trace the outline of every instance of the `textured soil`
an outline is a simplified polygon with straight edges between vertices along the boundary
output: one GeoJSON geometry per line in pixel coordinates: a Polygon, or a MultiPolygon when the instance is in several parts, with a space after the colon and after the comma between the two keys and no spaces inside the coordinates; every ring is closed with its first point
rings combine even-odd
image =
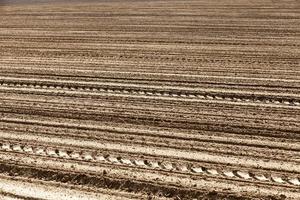
{"type": "Polygon", "coordinates": [[[268,1],[224,0],[220,1],[186,0],[143,0],[57,1],[8,1],[0,1],[0,196],[4,199],[241,199],[300,199],[300,10],[300,1],[268,1]]]}

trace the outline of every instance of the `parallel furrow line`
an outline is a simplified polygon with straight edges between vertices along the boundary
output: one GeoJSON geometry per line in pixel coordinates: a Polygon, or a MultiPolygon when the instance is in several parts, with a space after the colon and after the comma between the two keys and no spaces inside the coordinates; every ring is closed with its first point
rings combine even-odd
{"type": "Polygon", "coordinates": [[[110,93],[123,94],[150,96],[154,96],[169,97],[180,99],[189,99],[210,100],[214,100],[222,102],[229,102],[248,103],[263,104],[276,105],[291,106],[300,108],[300,99],[294,99],[282,96],[275,97],[271,97],[259,95],[260,96],[250,95],[244,96],[241,94],[227,94],[225,93],[219,94],[204,92],[180,91],[163,91],[151,89],[141,88],[142,89],[136,88],[119,88],[107,86],[103,87],[85,86],[73,86],[65,85],[45,84],[23,83],[7,83],[1,80],[0,86],[7,88],[20,88],[41,89],[48,90],[69,91],[73,91],[105,93],[110,94],[110,93]]]}
{"type": "Polygon", "coordinates": [[[262,174],[256,174],[251,172],[235,170],[234,171],[226,170],[218,170],[213,168],[209,168],[198,166],[191,166],[183,164],[153,160],[145,160],[139,159],[139,160],[122,157],[119,157],[108,155],[95,154],[91,152],[87,151],[75,152],[77,151],[70,151],[63,149],[57,149],[45,147],[37,146],[16,144],[10,143],[0,143],[0,148],[2,151],[15,152],[27,154],[31,154],[51,157],[65,159],[70,159],[80,161],[85,161],[95,163],[108,163],[116,165],[122,165],[134,167],[138,167],[150,169],[154,169],[177,172],[185,173],[202,174],[214,176],[219,177],[232,178],[244,180],[256,181],[273,183],[280,184],[285,184],[295,186],[300,186],[300,179],[297,177],[291,177],[269,176],[262,174]]]}

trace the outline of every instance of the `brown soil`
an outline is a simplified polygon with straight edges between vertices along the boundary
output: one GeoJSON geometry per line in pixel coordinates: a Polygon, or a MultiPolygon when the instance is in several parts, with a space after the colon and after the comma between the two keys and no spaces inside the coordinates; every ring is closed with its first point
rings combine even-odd
{"type": "MultiPolygon", "coordinates": [[[[103,193],[115,199],[300,199],[300,47],[300,1],[251,1],[225,0],[221,1],[187,0],[168,0],[62,1],[0,1],[0,2],[0,178],[45,186],[50,188],[67,189],[92,196],[103,193]]],[[[41,198],[23,190],[7,190],[0,185],[0,196],[18,199],[23,198],[41,198]]]]}

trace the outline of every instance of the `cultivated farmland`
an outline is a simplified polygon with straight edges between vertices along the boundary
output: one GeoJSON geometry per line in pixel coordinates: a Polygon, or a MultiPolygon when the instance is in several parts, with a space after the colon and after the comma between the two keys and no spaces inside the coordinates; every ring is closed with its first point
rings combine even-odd
{"type": "Polygon", "coordinates": [[[28,1],[5,1],[0,4],[0,193],[4,199],[190,199],[300,199],[300,1],[192,0],[111,0],[88,1],[28,1]]]}

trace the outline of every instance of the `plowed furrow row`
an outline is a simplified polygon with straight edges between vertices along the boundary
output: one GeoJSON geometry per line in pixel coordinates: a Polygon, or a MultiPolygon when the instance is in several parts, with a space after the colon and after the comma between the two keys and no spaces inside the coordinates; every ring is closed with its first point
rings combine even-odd
{"type": "Polygon", "coordinates": [[[108,85],[104,86],[86,85],[83,84],[79,85],[75,85],[71,83],[67,84],[64,81],[60,84],[47,83],[47,82],[42,83],[38,81],[31,80],[33,81],[27,83],[21,82],[9,82],[4,80],[0,82],[0,83],[3,88],[9,88],[13,87],[23,89],[27,88],[38,89],[44,89],[68,91],[95,91],[111,93],[134,94],[152,96],[176,97],[181,98],[195,99],[216,100],[221,100],[226,101],[259,103],[272,104],[287,105],[299,107],[300,103],[299,95],[286,95],[278,97],[280,95],[272,94],[268,95],[268,96],[258,93],[254,95],[237,93],[221,93],[221,90],[219,93],[212,91],[208,91],[190,90],[189,91],[183,90],[170,89],[146,88],[131,87],[127,87],[116,85],[112,87],[108,85]]]}
{"type": "Polygon", "coordinates": [[[244,179],[245,181],[251,179],[255,180],[259,183],[261,181],[267,181],[271,183],[277,184],[281,184],[286,183],[286,186],[297,186],[299,181],[297,178],[290,178],[285,175],[281,175],[281,178],[278,173],[274,172],[274,174],[266,175],[267,172],[262,172],[261,170],[250,172],[245,171],[240,169],[238,170],[230,169],[230,167],[227,169],[216,167],[216,170],[211,164],[203,163],[203,166],[195,166],[191,163],[183,162],[182,163],[166,161],[160,161],[156,159],[146,158],[128,158],[128,155],[124,157],[119,155],[119,156],[111,154],[112,155],[104,154],[95,154],[95,152],[89,151],[78,151],[74,150],[58,149],[54,147],[46,147],[38,146],[15,144],[3,143],[5,144],[1,144],[1,150],[8,152],[14,152],[20,154],[28,154],[29,157],[33,155],[43,157],[49,157],[62,159],[73,160],[79,162],[87,163],[89,162],[98,163],[102,165],[118,165],[121,167],[135,167],[148,170],[152,170],[165,172],[172,171],[181,174],[191,173],[195,176],[217,176],[222,179],[244,179]],[[266,173],[263,175],[260,173],[266,173]]]}

